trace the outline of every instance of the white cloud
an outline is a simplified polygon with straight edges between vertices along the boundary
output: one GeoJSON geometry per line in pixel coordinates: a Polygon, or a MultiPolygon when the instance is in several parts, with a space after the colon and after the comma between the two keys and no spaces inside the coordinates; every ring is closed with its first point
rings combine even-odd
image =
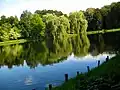
{"type": "Polygon", "coordinates": [[[50,9],[63,11],[64,13],[68,13],[72,11],[80,10],[84,10],[89,7],[93,7],[95,8],[99,7],[98,8],[110,3],[120,1],[118,0],[5,0],[3,4],[2,2],[2,8],[0,8],[0,15],[4,14],[4,15],[8,16],[13,15],[21,16],[20,15],[24,10],[28,10],[32,12],[33,12],[38,9],[42,10],[43,9],[50,9]]]}
{"type": "Polygon", "coordinates": [[[68,55],[67,61],[73,61],[77,62],[86,61],[92,61],[99,60],[104,61],[108,55],[110,59],[111,58],[115,56],[115,54],[110,54],[106,53],[100,54],[96,56],[92,56],[91,54],[86,55],[88,56],[78,57],[74,56],[73,52],[69,57],[68,55]]]}

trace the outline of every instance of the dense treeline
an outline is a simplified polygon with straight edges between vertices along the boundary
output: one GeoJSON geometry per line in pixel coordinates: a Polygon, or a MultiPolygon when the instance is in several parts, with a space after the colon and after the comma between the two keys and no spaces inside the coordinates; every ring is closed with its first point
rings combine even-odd
{"type": "Polygon", "coordinates": [[[120,14],[120,2],[115,2],[117,3],[112,3],[111,5],[107,5],[101,8],[102,9],[94,8],[88,8],[84,13],[86,18],[88,22],[88,31],[97,30],[103,29],[107,29],[120,28],[120,16],[119,18],[120,14]]]}
{"type": "Polygon", "coordinates": [[[30,12],[26,10],[25,12],[24,10],[20,17],[20,21],[16,16],[14,18],[13,16],[6,18],[8,17],[2,16],[1,15],[0,24],[0,41],[12,40],[17,39],[23,38],[24,39],[35,39],[45,38],[49,38],[49,37],[53,39],[57,38],[61,38],[67,35],[72,33],[73,34],[79,34],[81,32],[86,32],[87,26],[87,22],[85,18],[84,13],[82,11],[70,13],[69,18],[65,13],[64,15],[61,11],[45,10],[40,11],[40,10],[35,11],[35,13],[33,14],[30,12]]]}
{"type": "Polygon", "coordinates": [[[115,2],[117,3],[112,3],[111,5],[107,5],[101,8],[102,9],[94,8],[90,8],[86,9],[86,11],[71,12],[68,16],[60,11],[48,10],[37,10],[33,13],[32,13],[28,11],[23,11],[23,12],[20,17],[20,19],[17,18],[17,16],[13,17],[14,16],[7,17],[5,16],[1,16],[0,21],[0,41],[12,40],[19,39],[34,39],[47,38],[45,37],[49,38],[50,37],[54,39],[57,38],[61,38],[69,34],[81,34],[86,35],[86,30],[90,31],[104,29],[108,29],[119,28],[120,26],[120,2],[115,2]]]}

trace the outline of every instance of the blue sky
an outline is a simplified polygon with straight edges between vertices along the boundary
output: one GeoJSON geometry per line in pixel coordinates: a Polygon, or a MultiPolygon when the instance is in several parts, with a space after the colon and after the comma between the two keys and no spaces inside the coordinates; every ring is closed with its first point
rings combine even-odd
{"type": "Polygon", "coordinates": [[[0,16],[4,14],[4,15],[9,16],[14,15],[12,16],[17,15],[19,17],[21,13],[25,10],[29,10],[29,11],[33,12],[38,9],[42,10],[43,9],[48,9],[59,10],[65,13],[68,13],[72,11],[83,10],[84,10],[89,7],[99,8],[105,5],[108,5],[112,3],[112,2],[116,2],[120,0],[0,0],[0,16]]]}

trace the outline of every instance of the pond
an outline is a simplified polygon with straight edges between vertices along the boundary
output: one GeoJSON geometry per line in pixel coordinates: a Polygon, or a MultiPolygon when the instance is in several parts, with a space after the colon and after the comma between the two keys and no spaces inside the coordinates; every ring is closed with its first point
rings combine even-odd
{"type": "Polygon", "coordinates": [[[45,90],[45,89],[48,85],[49,84],[53,84],[54,86],[59,85],[64,82],[64,74],[68,73],[69,77],[70,78],[75,77],[77,71],[82,72],[87,72],[87,66],[90,66],[90,68],[93,68],[97,66],[98,59],[102,62],[100,63],[104,62],[107,56],[110,56],[110,58],[116,55],[119,51],[119,46],[120,34],[118,33],[108,33],[108,34],[88,35],[86,41],[80,39],[80,35],[79,37],[70,38],[59,40],[58,39],[54,40],[47,40],[43,41],[26,43],[22,44],[13,45],[5,46],[1,46],[0,49],[0,90],[31,90],[34,88],[37,90],[45,90]]]}

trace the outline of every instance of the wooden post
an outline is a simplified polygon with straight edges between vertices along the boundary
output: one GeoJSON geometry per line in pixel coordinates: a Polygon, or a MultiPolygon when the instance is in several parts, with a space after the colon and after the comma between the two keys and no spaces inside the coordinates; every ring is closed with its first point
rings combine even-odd
{"type": "Polygon", "coordinates": [[[68,80],[68,74],[65,74],[65,82],[69,81],[68,80]]]}
{"type": "Polygon", "coordinates": [[[107,63],[109,59],[109,56],[107,56],[106,61],[107,63]]]}
{"type": "Polygon", "coordinates": [[[90,69],[88,65],[87,68],[88,72],[90,72],[90,69]]]}
{"type": "Polygon", "coordinates": [[[79,71],[77,71],[77,77],[79,75],[79,71]]]}
{"type": "Polygon", "coordinates": [[[52,84],[49,84],[49,90],[52,90],[52,84]]]}
{"type": "Polygon", "coordinates": [[[100,65],[100,60],[98,60],[98,68],[100,65]]]}

